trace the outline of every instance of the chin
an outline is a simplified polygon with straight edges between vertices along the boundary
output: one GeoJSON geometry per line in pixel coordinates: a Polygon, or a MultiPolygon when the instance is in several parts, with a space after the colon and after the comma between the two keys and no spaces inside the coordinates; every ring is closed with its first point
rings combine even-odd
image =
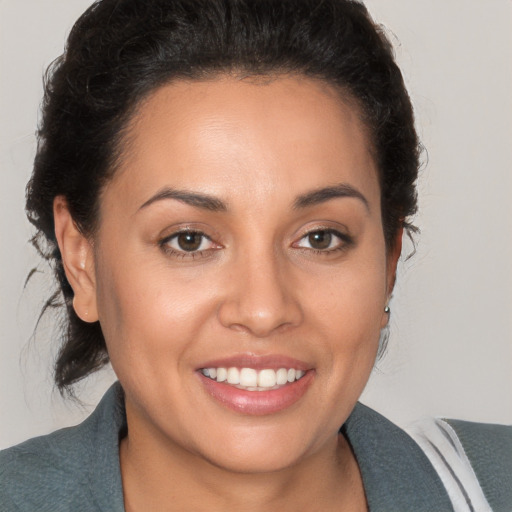
{"type": "Polygon", "coordinates": [[[215,436],[211,439],[211,443],[199,455],[210,463],[215,466],[234,473],[254,474],[261,473],[270,473],[280,471],[292,467],[312,454],[321,449],[318,437],[309,432],[292,431],[284,425],[262,428],[255,427],[242,429],[235,432],[231,431],[223,440],[215,436]]]}
{"type": "Polygon", "coordinates": [[[272,450],[258,450],[248,449],[236,451],[232,449],[229,453],[214,454],[210,457],[205,457],[209,463],[221,469],[231,473],[248,474],[265,474],[277,472],[284,470],[293,466],[303,459],[304,454],[290,453],[289,450],[283,449],[274,446],[272,450]]]}

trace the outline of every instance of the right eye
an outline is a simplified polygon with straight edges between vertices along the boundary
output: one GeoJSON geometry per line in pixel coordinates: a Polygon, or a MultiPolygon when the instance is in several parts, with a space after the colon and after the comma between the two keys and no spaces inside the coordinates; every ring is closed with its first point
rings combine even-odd
{"type": "Polygon", "coordinates": [[[214,243],[208,236],[201,232],[195,231],[184,231],[180,232],[177,232],[161,241],[160,244],[165,251],[171,253],[177,253],[181,256],[192,256],[218,247],[214,243]]]}

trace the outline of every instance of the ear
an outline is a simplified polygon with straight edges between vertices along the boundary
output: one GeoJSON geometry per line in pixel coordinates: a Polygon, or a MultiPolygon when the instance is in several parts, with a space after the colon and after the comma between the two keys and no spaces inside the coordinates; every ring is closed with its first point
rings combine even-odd
{"type": "Polygon", "coordinates": [[[403,227],[401,227],[396,234],[393,245],[388,252],[387,261],[387,295],[389,301],[395,284],[396,279],[396,275],[398,260],[401,254],[402,249],[402,245],[403,227]]]}
{"type": "Polygon", "coordinates": [[[94,322],[98,320],[96,296],[96,285],[94,267],[94,257],[93,248],[89,240],[78,229],[71,215],[66,198],[62,195],[54,198],[53,207],[55,230],[56,237],[62,258],[63,267],[68,281],[74,292],[73,307],[79,318],[86,322],[94,322]]]}
{"type": "MultiPolygon", "coordinates": [[[[387,255],[386,284],[386,306],[387,306],[391,297],[394,286],[395,285],[398,260],[400,256],[402,248],[402,243],[403,227],[397,231],[394,242],[387,255]]],[[[389,318],[389,311],[383,311],[381,326],[382,329],[388,324],[389,318]]]]}

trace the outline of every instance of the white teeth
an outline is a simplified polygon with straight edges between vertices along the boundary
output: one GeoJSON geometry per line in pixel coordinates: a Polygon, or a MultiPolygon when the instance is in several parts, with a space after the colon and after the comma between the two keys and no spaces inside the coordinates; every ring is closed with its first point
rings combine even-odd
{"type": "Polygon", "coordinates": [[[270,369],[257,370],[252,368],[246,368],[229,367],[231,368],[220,367],[216,368],[215,367],[201,369],[202,374],[218,382],[223,382],[227,381],[228,384],[251,391],[263,391],[277,388],[300,379],[305,375],[305,371],[292,368],[279,368],[278,370],[270,369]]]}
{"type": "Polygon", "coordinates": [[[226,380],[227,378],[227,372],[226,368],[217,368],[217,373],[216,378],[217,382],[222,382],[226,380]]]}
{"type": "Polygon", "coordinates": [[[256,387],[258,384],[258,375],[256,370],[251,368],[242,368],[240,372],[240,385],[247,387],[256,387]]]}
{"type": "Polygon", "coordinates": [[[281,368],[277,371],[276,376],[276,384],[279,385],[283,385],[287,383],[288,379],[288,370],[284,368],[281,368]]]}
{"type": "Polygon", "coordinates": [[[271,369],[264,369],[259,372],[258,377],[258,387],[270,388],[276,385],[277,379],[276,372],[271,369]]]}
{"type": "Polygon", "coordinates": [[[232,367],[227,370],[227,382],[230,384],[240,384],[240,371],[236,368],[232,367]]]}

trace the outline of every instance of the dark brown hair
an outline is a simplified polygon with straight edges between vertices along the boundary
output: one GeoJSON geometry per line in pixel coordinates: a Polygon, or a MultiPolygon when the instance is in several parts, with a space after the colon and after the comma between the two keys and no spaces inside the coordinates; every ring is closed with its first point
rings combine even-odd
{"type": "Polygon", "coordinates": [[[32,177],[27,188],[27,215],[37,230],[33,242],[54,267],[60,291],[49,300],[45,309],[63,302],[67,315],[61,348],[55,366],[55,382],[62,391],[108,362],[105,342],[99,323],[88,324],[79,319],[72,307],[73,291],[65,276],[54,232],[53,199],[58,195],[65,195],[74,220],[83,234],[92,235],[95,229],[100,191],[115,171],[117,158],[122,150],[123,130],[140,101],[159,86],[180,78],[200,80],[218,73],[235,72],[253,75],[296,73],[321,79],[339,87],[358,103],[371,136],[374,154],[380,175],[383,226],[386,243],[390,248],[400,227],[412,228],[406,220],[416,211],[415,181],[417,177],[419,149],[411,104],[389,42],[380,27],[373,22],[365,7],[360,2],[345,0],[101,0],[94,3],[77,21],[70,34],[64,54],[54,61],[47,72],[41,124],[38,133],[38,148],[32,177]]]}

